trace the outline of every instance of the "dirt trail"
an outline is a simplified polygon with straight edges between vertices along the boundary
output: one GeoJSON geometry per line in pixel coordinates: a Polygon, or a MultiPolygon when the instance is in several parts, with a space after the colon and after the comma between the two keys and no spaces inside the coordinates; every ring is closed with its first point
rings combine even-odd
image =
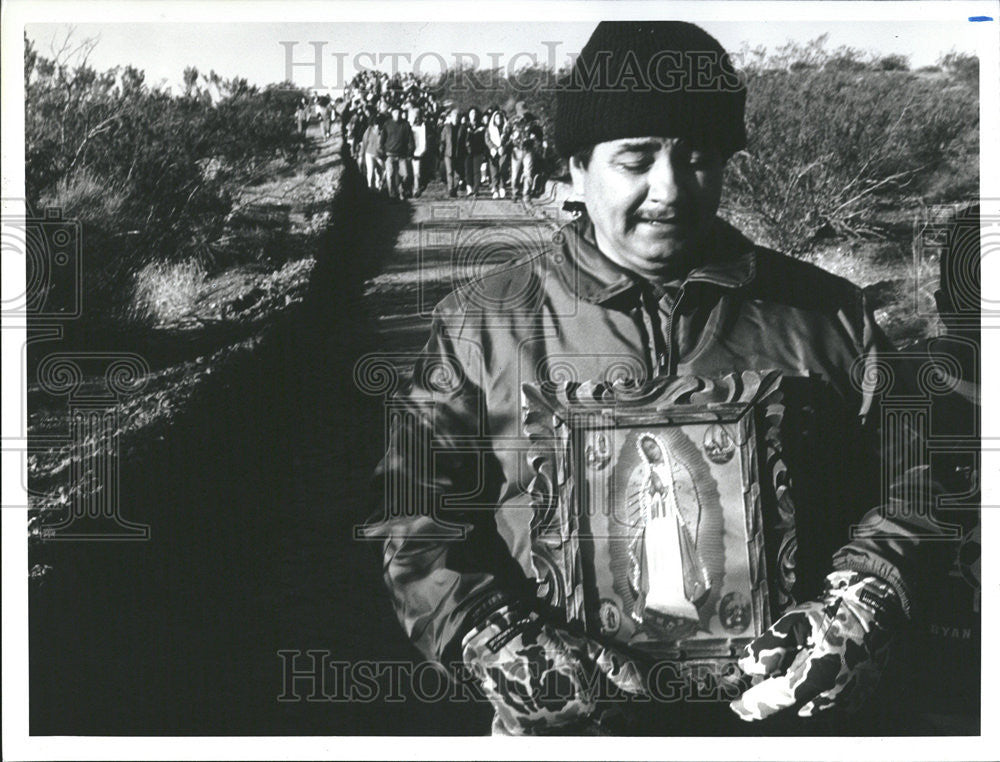
{"type": "Polygon", "coordinates": [[[551,238],[553,226],[529,205],[507,199],[492,199],[487,196],[448,198],[440,183],[434,183],[423,196],[407,201],[408,217],[399,232],[390,258],[384,259],[378,272],[363,283],[366,308],[378,319],[378,331],[384,350],[404,352],[418,350],[426,340],[432,308],[449,292],[518,257],[535,252],[551,238]]]}

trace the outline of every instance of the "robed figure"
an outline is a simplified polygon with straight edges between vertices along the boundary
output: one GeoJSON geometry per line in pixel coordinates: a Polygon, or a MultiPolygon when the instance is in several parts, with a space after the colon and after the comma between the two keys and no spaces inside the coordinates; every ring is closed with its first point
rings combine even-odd
{"type": "Polygon", "coordinates": [[[629,546],[630,564],[629,583],[638,600],[633,615],[637,621],[674,637],[682,637],[696,630],[701,620],[696,607],[709,594],[711,585],[709,575],[699,556],[697,546],[701,515],[701,507],[693,490],[678,490],[678,480],[691,478],[682,465],[674,460],[662,440],[654,434],[643,432],[636,443],[642,461],[637,469],[641,469],[642,486],[639,495],[639,519],[633,530],[629,546]]]}

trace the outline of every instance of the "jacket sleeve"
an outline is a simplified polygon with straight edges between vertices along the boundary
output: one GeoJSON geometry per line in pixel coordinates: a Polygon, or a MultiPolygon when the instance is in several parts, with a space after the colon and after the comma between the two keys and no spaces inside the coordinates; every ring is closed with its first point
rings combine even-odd
{"type": "Polygon", "coordinates": [[[430,659],[446,663],[460,660],[460,642],[465,633],[487,614],[517,597],[512,571],[516,564],[497,530],[494,508],[500,491],[499,471],[483,422],[483,396],[476,382],[478,357],[473,341],[456,346],[442,320],[435,316],[430,337],[415,363],[412,388],[389,401],[392,419],[386,456],[376,470],[375,491],[382,496],[381,516],[367,525],[366,535],[383,540],[383,573],[400,623],[417,648],[430,659]],[[461,502],[474,501],[476,507],[462,507],[461,502]]]}
{"type": "Polygon", "coordinates": [[[497,153],[500,149],[500,140],[501,132],[497,131],[496,134],[497,135],[496,142],[493,138],[494,131],[491,125],[487,127],[485,138],[488,150],[492,153],[497,153]]]}
{"type": "Polygon", "coordinates": [[[863,317],[863,340],[855,377],[860,380],[862,424],[874,452],[870,456],[879,460],[881,481],[888,488],[880,490],[884,497],[880,504],[864,513],[851,527],[849,541],[834,554],[833,567],[837,570],[853,570],[878,576],[894,588],[908,617],[914,613],[913,605],[922,584],[944,572],[946,561],[944,553],[949,527],[938,520],[934,512],[935,500],[942,490],[931,478],[929,466],[919,454],[925,433],[905,414],[891,419],[882,414],[890,395],[900,399],[912,394],[917,385],[912,370],[897,353],[876,323],[866,306],[863,317]]]}

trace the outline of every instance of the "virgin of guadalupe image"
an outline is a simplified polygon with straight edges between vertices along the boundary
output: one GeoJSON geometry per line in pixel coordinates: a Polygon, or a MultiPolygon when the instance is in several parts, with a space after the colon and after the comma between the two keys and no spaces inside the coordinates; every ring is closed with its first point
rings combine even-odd
{"type": "Polygon", "coordinates": [[[633,617],[638,622],[680,637],[697,629],[700,619],[696,606],[708,596],[711,587],[710,576],[697,551],[702,509],[694,489],[678,489],[678,480],[691,477],[684,467],[673,459],[663,441],[653,433],[642,433],[636,443],[641,461],[630,479],[642,478],[642,485],[639,495],[639,519],[632,530],[629,546],[629,582],[637,599],[633,617]]]}

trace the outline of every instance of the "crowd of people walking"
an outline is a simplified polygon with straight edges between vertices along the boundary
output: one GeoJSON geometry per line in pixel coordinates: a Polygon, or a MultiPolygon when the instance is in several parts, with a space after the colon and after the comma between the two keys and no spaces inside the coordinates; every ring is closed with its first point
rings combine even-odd
{"type": "Polygon", "coordinates": [[[321,97],[314,93],[310,99],[302,98],[296,108],[294,116],[297,132],[301,135],[305,135],[309,123],[315,119],[319,122],[323,139],[329,139],[333,134],[332,130],[333,122],[336,117],[335,102],[328,97],[321,97]]]}
{"type": "Polygon", "coordinates": [[[433,179],[441,181],[450,197],[490,194],[494,198],[527,199],[537,195],[553,156],[539,120],[519,101],[509,114],[499,106],[461,108],[450,102],[439,103],[411,73],[393,75],[370,70],[359,73],[345,90],[344,97],[334,102],[334,110],[340,121],[343,141],[371,188],[395,199],[420,196],[433,179]]]}

